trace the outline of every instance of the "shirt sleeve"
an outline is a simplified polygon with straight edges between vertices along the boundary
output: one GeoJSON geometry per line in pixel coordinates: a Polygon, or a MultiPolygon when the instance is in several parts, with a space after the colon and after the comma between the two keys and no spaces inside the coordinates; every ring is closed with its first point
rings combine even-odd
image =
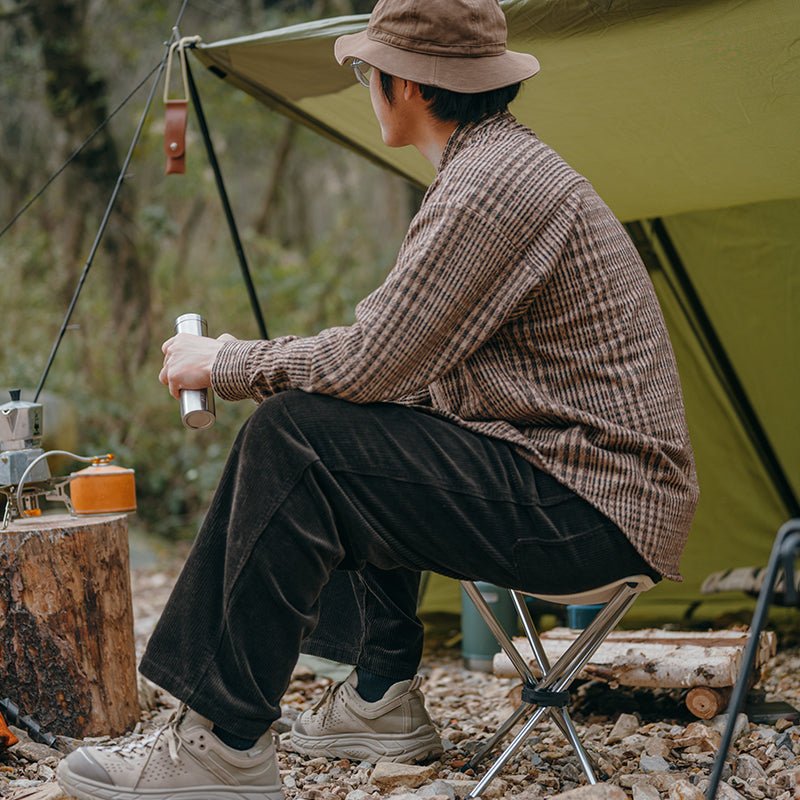
{"type": "Polygon", "coordinates": [[[429,203],[414,218],[394,266],[384,283],[356,307],[356,321],[350,326],[329,328],[312,337],[284,337],[269,341],[232,342],[222,347],[212,368],[212,385],[221,398],[233,400],[251,397],[257,400],[289,388],[325,394],[360,403],[399,400],[422,390],[481,346],[503,323],[521,301],[528,301],[562,251],[569,227],[560,207],[548,215],[527,247],[521,248],[477,209],[443,203],[429,203]]]}

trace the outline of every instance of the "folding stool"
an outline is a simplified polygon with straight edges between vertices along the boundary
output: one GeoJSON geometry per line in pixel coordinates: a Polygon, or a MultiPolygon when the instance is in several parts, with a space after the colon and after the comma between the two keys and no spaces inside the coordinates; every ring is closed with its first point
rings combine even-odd
{"type": "Polygon", "coordinates": [[[631,606],[638,595],[655,585],[648,576],[634,575],[594,589],[570,595],[548,595],[510,590],[512,599],[541,674],[540,679],[536,677],[499,622],[473,582],[462,581],[463,587],[523,680],[521,704],[468,763],[468,768],[475,768],[483,759],[509,732],[517,722],[524,719],[524,725],[466,798],[477,798],[530,735],[543,716],[549,715],[575,751],[589,782],[594,785],[597,781],[591,762],[579,739],[567,708],[570,698],[568,689],[588,661],[631,606]],[[606,603],[593,621],[584,629],[554,665],[550,665],[524,598],[526,594],[545,601],[561,605],[606,603]]]}

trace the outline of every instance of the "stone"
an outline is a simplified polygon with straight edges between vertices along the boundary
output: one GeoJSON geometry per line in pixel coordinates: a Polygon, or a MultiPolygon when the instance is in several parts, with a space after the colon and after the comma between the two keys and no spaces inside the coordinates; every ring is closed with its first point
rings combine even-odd
{"type": "Polygon", "coordinates": [[[346,795],[345,800],[366,800],[371,796],[363,790],[359,789],[356,789],[351,791],[346,795]]]}
{"type": "Polygon", "coordinates": [[[758,784],[767,780],[767,775],[764,769],[756,758],[747,753],[736,756],[734,767],[734,773],[736,777],[741,779],[747,784],[758,784]]]}
{"type": "Polygon", "coordinates": [[[625,792],[619,787],[611,784],[603,783],[599,783],[594,785],[586,785],[552,796],[549,800],[628,800],[625,792]]]}
{"type": "Polygon", "coordinates": [[[650,783],[643,781],[633,784],[632,790],[633,800],[660,800],[660,794],[657,788],[650,783]]]}
{"type": "Polygon", "coordinates": [[[455,790],[451,784],[443,780],[436,780],[431,783],[421,788],[417,794],[420,797],[430,798],[434,796],[445,796],[450,800],[455,800],[456,796],[455,790]]]}
{"type": "MultiPolygon", "coordinates": [[[[15,791],[9,794],[3,793],[3,797],[7,800],[68,800],[66,796],[55,781],[26,788],[19,788],[15,791]]],[[[8,785],[23,783],[22,781],[13,781],[8,785]]],[[[36,783],[31,780],[26,783],[36,783]]]]}
{"type": "Polygon", "coordinates": [[[430,780],[435,775],[435,771],[432,767],[409,764],[403,764],[392,762],[379,762],[375,767],[370,777],[370,782],[382,791],[390,790],[402,786],[412,788],[418,787],[430,780]]]}
{"type": "Polygon", "coordinates": [[[669,771],[670,767],[669,763],[661,756],[656,755],[654,756],[643,753],[639,760],[639,768],[645,773],[652,773],[669,771]]]}
{"type": "MultiPolygon", "coordinates": [[[[497,798],[503,798],[508,789],[508,785],[505,780],[496,777],[483,792],[480,796],[483,800],[493,800],[497,798]]],[[[460,800],[470,794],[477,785],[478,780],[462,780],[455,779],[446,781],[454,792],[456,799],[460,800]]]]}
{"type": "Polygon", "coordinates": [[[668,800],[704,800],[704,794],[697,786],[686,780],[677,780],[669,790],[668,800]]]}
{"type": "Polygon", "coordinates": [[[694,747],[698,748],[697,752],[715,752],[719,747],[721,736],[720,732],[715,728],[700,722],[692,722],[686,728],[682,736],[673,738],[673,745],[677,748],[683,748],[694,747]]]}
{"type": "MultiPolygon", "coordinates": [[[[738,713],[734,729],[733,740],[734,744],[740,736],[748,730],[749,726],[749,719],[745,713],[738,713]]],[[[711,719],[708,724],[712,728],[722,734],[727,726],[729,714],[721,714],[711,719]]]]}
{"type": "MultiPolygon", "coordinates": [[[[725,781],[721,781],[719,784],[716,797],[716,800],[744,800],[743,795],[725,781]]],[[[709,779],[704,779],[698,782],[697,788],[705,795],[709,782],[709,779]]]]}
{"type": "Polygon", "coordinates": [[[621,741],[632,734],[637,732],[640,726],[640,722],[638,718],[631,714],[621,713],[614,725],[606,740],[606,744],[612,744],[621,741]]]}
{"type": "Polygon", "coordinates": [[[56,750],[46,745],[31,741],[21,742],[9,749],[16,755],[25,759],[30,762],[37,762],[53,756],[59,760],[63,758],[63,754],[56,750]]]}
{"type": "Polygon", "coordinates": [[[644,751],[647,755],[660,756],[666,759],[672,750],[671,745],[664,737],[658,736],[650,736],[644,746],[644,751]]]}

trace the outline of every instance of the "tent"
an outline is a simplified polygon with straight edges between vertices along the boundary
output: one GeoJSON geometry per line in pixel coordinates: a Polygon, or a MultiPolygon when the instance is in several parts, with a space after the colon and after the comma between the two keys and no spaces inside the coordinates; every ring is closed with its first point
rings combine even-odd
{"type": "MultiPolygon", "coordinates": [[[[800,325],[800,158],[798,154],[800,123],[800,5],[794,0],[706,0],[693,3],[658,0],[508,0],[502,4],[508,20],[510,48],[533,52],[542,63],[542,73],[527,83],[511,110],[589,179],[632,233],[648,266],[667,320],[683,383],[702,496],[683,562],[684,583],[662,584],[639,602],[650,613],[678,616],[697,598],[700,582],[712,570],[765,562],[777,527],[797,511],[800,492],[800,325]]],[[[273,108],[423,186],[433,177],[431,167],[413,149],[390,150],[382,144],[366,91],[332,57],[332,43],[336,36],[364,29],[367,17],[351,15],[198,46],[194,53],[214,74],[273,108]]]]}

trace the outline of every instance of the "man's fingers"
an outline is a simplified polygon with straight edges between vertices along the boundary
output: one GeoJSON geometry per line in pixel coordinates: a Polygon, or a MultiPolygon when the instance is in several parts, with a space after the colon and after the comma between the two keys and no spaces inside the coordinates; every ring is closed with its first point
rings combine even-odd
{"type": "Polygon", "coordinates": [[[166,353],[168,349],[174,340],[176,338],[173,336],[165,341],[162,345],[161,348],[162,353],[166,354],[166,353]]]}

